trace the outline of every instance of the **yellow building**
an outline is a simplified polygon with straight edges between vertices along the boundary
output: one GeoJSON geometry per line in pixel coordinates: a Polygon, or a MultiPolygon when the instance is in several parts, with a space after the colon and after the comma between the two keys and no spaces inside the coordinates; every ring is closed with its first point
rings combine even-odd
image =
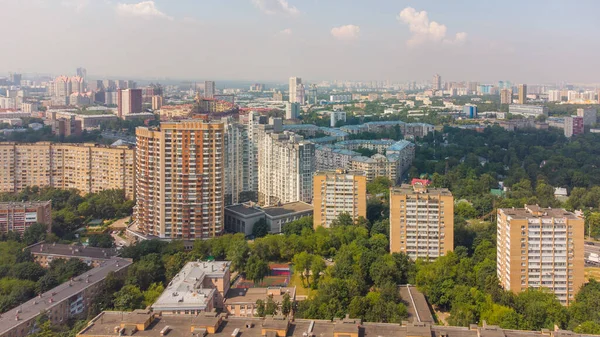
{"type": "Polygon", "coordinates": [[[518,87],[518,104],[526,104],[527,100],[527,85],[525,84],[520,84],[518,87]]]}
{"type": "Polygon", "coordinates": [[[497,273],[500,283],[504,289],[517,293],[527,289],[544,287],[555,293],[562,304],[567,305],[573,301],[575,295],[584,283],[584,220],[572,213],[561,209],[540,208],[536,205],[526,205],[522,209],[498,209],[497,222],[497,273]]]}
{"type": "Polygon", "coordinates": [[[314,196],[313,200],[314,210],[314,227],[323,226],[329,228],[333,220],[337,219],[341,213],[347,213],[355,220],[359,217],[366,217],[366,177],[364,173],[359,171],[355,171],[337,170],[338,171],[317,172],[313,179],[314,187],[313,185],[314,196]]]}
{"type": "Polygon", "coordinates": [[[0,143],[0,192],[18,192],[29,186],[44,187],[48,186],[63,189],[78,189],[82,194],[95,193],[109,189],[124,189],[127,198],[135,199],[135,169],[134,165],[135,157],[135,150],[126,146],[109,147],[92,144],[55,144],[47,142],[25,144],[0,143]]]}
{"type": "Polygon", "coordinates": [[[136,165],[138,178],[137,183],[138,193],[134,210],[136,231],[146,236],[170,239],[184,239],[188,240],[209,238],[223,234],[224,193],[224,124],[220,122],[184,121],[163,123],[159,128],[148,128],[142,127],[137,129],[136,165]]]}
{"type": "Polygon", "coordinates": [[[454,226],[454,202],[452,194],[448,189],[429,188],[417,182],[414,186],[406,184],[391,190],[390,207],[390,252],[404,252],[413,260],[419,258],[432,260],[453,250],[454,240],[453,234],[454,226]]]}

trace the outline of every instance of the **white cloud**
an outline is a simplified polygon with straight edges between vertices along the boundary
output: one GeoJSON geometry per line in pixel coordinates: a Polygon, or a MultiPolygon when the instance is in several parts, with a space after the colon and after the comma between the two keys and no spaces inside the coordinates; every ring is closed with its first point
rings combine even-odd
{"type": "Polygon", "coordinates": [[[277,36],[288,36],[292,35],[293,31],[289,28],[281,30],[277,34],[277,36]]]}
{"type": "Polygon", "coordinates": [[[408,25],[409,29],[412,34],[411,38],[407,42],[408,47],[415,47],[423,44],[430,43],[457,44],[461,44],[465,42],[468,34],[464,32],[459,32],[453,37],[447,37],[447,28],[445,25],[429,20],[427,11],[417,11],[411,7],[405,7],[399,14],[397,18],[400,22],[408,25]]]}
{"type": "Polygon", "coordinates": [[[300,12],[296,7],[292,5],[286,0],[252,0],[252,3],[264,13],[270,15],[282,14],[287,15],[296,15],[300,13],[300,12]]]}
{"type": "Polygon", "coordinates": [[[122,16],[129,16],[145,18],[147,19],[152,18],[164,18],[172,20],[172,18],[159,10],[155,5],[154,1],[144,1],[134,4],[125,4],[121,3],[117,4],[116,9],[117,13],[122,16]]]}
{"type": "Polygon", "coordinates": [[[358,38],[360,33],[360,27],[355,25],[343,25],[345,26],[335,27],[331,30],[331,34],[334,38],[347,41],[354,40],[358,38]]]}

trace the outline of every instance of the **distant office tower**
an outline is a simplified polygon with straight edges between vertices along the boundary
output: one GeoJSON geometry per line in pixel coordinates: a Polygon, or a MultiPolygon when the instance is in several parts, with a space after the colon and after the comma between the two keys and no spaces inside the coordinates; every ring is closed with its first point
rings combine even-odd
{"type": "Polygon", "coordinates": [[[249,190],[254,192],[255,194],[253,201],[258,201],[257,197],[258,189],[258,177],[259,131],[260,133],[262,128],[260,125],[268,124],[268,117],[261,115],[258,112],[250,111],[245,126],[247,130],[248,142],[248,180],[249,190]]]}
{"type": "Polygon", "coordinates": [[[59,119],[53,118],[51,121],[52,133],[57,136],[62,137],[77,136],[81,136],[82,132],[82,124],[81,120],[75,120],[76,115],[72,115],[67,118],[57,118],[59,119]]]}
{"type": "Polygon", "coordinates": [[[139,113],[143,112],[142,103],[142,89],[120,89],[117,91],[118,95],[117,101],[118,109],[118,117],[122,119],[124,115],[139,113]]]}
{"type": "Polygon", "coordinates": [[[300,115],[300,104],[298,103],[291,103],[287,102],[286,105],[286,118],[287,120],[291,120],[298,119],[300,115]]]}
{"type": "Polygon", "coordinates": [[[315,169],[315,145],[309,141],[305,141],[303,137],[288,131],[282,133],[282,120],[272,118],[269,125],[259,125],[258,140],[258,203],[264,205],[273,205],[298,201],[311,202],[313,195],[312,189],[313,185],[312,177],[315,169]]]}
{"type": "Polygon", "coordinates": [[[366,177],[364,172],[358,171],[335,170],[337,171],[329,171],[317,172],[314,177],[314,183],[313,187],[314,195],[313,201],[314,209],[314,227],[322,226],[328,228],[330,227],[333,220],[337,219],[340,214],[347,213],[355,220],[359,217],[366,217],[366,177]]]}
{"type": "Polygon", "coordinates": [[[502,89],[500,92],[500,103],[503,104],[512,104],[512,90],[510,89],[502,89]]]}
{"type": "Polygon", "coordinates": [[[224,126],[222,122],[183,121],[162,123],[159,128],[140,127],[136,131],[137,140],[136,151],[136,171],[139,178],[136,182],[138,193],[134,210],[134,221],[138,232],[145,236],[167,239],[182,239],[187,240],[212,238],[223,233],[224,191],[224,126]]]}
{"type": "Polygon", "coordinates": [[[564,118],[564,133],[565,137],[569,138],[584,133],[584,117],[576,116],[570,116],[564,118]]]}
{"type": "Polygon", "coordinates": [[[498,209],[497,218],[497,273],[501,286],[505,289],[516,293],[531,288],[547,288],[554,293],[563,304],[568,305],[573,301],[576,294],[584,282],[584,220],[574,214],[563,209],[540,208],[536,205],[527,205],[523,209],[498,209]]]}
{"type": "Polygon", "coordinates": [[[81,67],[80,67],[76,69],[76,74],[77,76],[82,78],[85,81],[87,78],[87,70],[85,68],[81,67]]]}
{"type": "Polygon", "coordinates": [[[478,91],[479,83],[480,82],[468,82],[467,85],[467,87],[469,94],[473,94],[477,92],[478,91]]]}
{"type": "Polygon", "coordinates": [[[548,101],[551,102],[560,102],[562,99],[562,95],[560,90],[549,90],[548,93],[548,101]]]}
{"type": "Polygon", "coordinates": [[[204,97],[207,98],[214,98],[214,97],[216,93],[216,86],[214,81],[205,81],[204,84],[204,97]]]}
{"type": "Polygon", "coordinates": [[[275,101],[279,102],[283,101],[283,94],[279,91],[277,91],[273,93],[273,101],[275,101]]]}
{"type": "Polygon", "coordinates": [[[35,186],[42,187],[48,186],[60,189],[77,189],[82,194],[95,193],[108,189],[123,189],[127,198],[134,199],[135,195],[134,185],[135,177],[134,159],[135,151],[128,147],[109,147],[90,144],[54,144],[45,142],[22,144],[0,143],[0,178],[0,192],[19,192],[26,188],[35,186]]]}
{"type": "Polygon", "coordinates": [[[447,189],[430,189],[417,182],[413,187],[405,183],[400,187],[391,189],[390,210],[390,252],[404,252],[412,259],[422,258],[428,260],[432,260],[453,250],[454,240],[454,201],[451,192],[447,189]]]}
{"type": "Polygon", "coordinates": [[[583,122],[585,126],[591,126],[597,123],[597,111],[596,109],[591,107],[586,107],[588,108],[581,108],[577,109],[577,116],[581,117],[583,118],[583,122]]]}
{"type": "Polygon", "coordinates": [[[17,85],[17,86],[21,84],[22,76],[22,74],[14,73],[10,73],[9,76],[9,82],[13,85],[17,85]]]}
{"type": "Polygon", "coordinates": [[[442,90],[442,85],[441,76],[438,74],[437,74],[433,76],[432,87],[433,90],[442,90]]]}
{"type": "Polygon", "coordinates": [[[302,79],[297,77],[291,77],[289,80],[289,102],[292,103],[298,103],[302,104],[304,102],[299,102],[297,98],[298,94],[298,86],[302,84],[302,79]]]}
{"type": "Polygon", "coordinates": [[[306,92],[304,84],[299,84],[296,89],[296,103],[298,103],[302,105],[306,103],[306,92]]]}
{"type": "Polygon", "coordinates": [[[527,85],[525,84],[520,84],[518,87],[518,104],[526,104],[527,100],[527,85]]]}
{"type": "Polygon", "coordinates": [[[477,106],[475,105],[469,104],[465,104],[463,108],[463,115],[464,113],[466,117],[472,119],[477,118],[477,106]]]}
{"type": "Polygon", "coordinates": [[[330,125],[332,128],[337,126],[339,121],[340,122],[345,123],[346,121],[346,112],[344,111],[331,111],[330,114],[330,125]]]}
{"type": "Polygon", "coordinates": [[[231,117],[221,119],[224,123],[225,147],[225,165],[224,202],[226,206],[252,200],[256,200],[256,190],[251,190],[249,175],[249,147],[251,146],[248,136],[248,129],[245,125],[238,123],[231,117]]]}
{"type": "Polygon", "coordinates": [[[0,234],[5,234],[9,232],[13,232],[22,234],[32,225],[38,223],[46,225],[49,227],[52,223],[51,214],[51,201],[43,201],[39,202],[33,201],[28,201],[26,202],[0,202],[0,234]]]}
{"type": "Polygon", "coordinates": [[[163,104],[163,97],[161,96],[156,95],[152,96],[152,110],[156,111],[161,109],[163,104]]]}

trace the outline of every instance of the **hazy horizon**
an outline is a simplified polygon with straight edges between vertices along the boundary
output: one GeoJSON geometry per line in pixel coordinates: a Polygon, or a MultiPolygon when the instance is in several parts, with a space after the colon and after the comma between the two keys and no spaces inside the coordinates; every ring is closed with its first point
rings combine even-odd
{"type": "Polygon", "coordinates": [[[217,1],[173,0],[139,1],[115,0],[0,0],[0,28],[5,34],[0,72],[56,74],[73,74],[78,66],[86,67],[91,77],[118,77],[138,79],[169,79],[175,81],[210,79],[226,81],[285,83],[290,75],[315,80],[373,80],[398,82],[430,80],[434,73],[439,73],[444,81],[488,81],[507,80],[516,83],[598,83],[595,55],[600,51],[595,34],[600,25],[594,15],[600,11],[600,2],[584,0],[574,2],[533,0],[525,2],[513,0],[489,3],[471,0],[460,2],[426,1],[262,0],[225,0],[217,1]]]}

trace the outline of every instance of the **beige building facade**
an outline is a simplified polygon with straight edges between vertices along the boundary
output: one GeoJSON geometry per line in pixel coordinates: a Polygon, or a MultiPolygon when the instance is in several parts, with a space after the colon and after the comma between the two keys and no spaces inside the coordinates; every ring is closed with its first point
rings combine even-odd
{"type": "Polygon", "coordinates": [[[135,199],[135,172],[134,168],[135,152],[132,148],[127,146],[109,147],[92,144],[57,144],[45,142],[39,143],[20,144],[12,143],[0,143],[0,192],[21,192],[24,188],[33,186],[44,187],[48,186],[63,189],[77,189],[83,194],[94,193],[110,189],[124,189],[127,198],[135,199]]]}
{"type": "Polygon", "coordinates": [[[574,214],[563,209],[542,208],[536,205],[527,205],[519,209],[498,209],[497,220],[497,273],[501,286],[505,289],[516,293],[531,288],[546,288],[555,293],[560,302],[565,305],[569,305],[573,301],[576,294],[584,283],[584,220],[574,214]]]}
{"type": "Polygon", "coordinates": [[[224,192],[224,125],[220,122],[183,121],[162,123],[160,128],[138,128],[136,132],[137,138],[136,157],[137,187],[139,191],[134,212],[134,217],[137,227],[137,231],[144,235],[164,239],[206,239],[223,234],[224,192]]]}
{"type": "Polygon", "coordinates": [[[420,258],[428,260],[433,260],[453,250],[454,246],[454,202],[452,194],[448,189],[428,188],[416,182],[413,186],[406,184],[391,190],[390,205],[390,252],[404,252],[413,260],[420,258]]]}
{"type": "Polygon", "coordinates": [[[314,208],[313,223],[315,228],[321,226],[329,228],[333,220],[337,219],[340,214],[347,213],[355,220],[359,217],[366,217],[366,185],[367,181],[366,176],[363,172],[359,171],[336,170],[336,171],[317,172],[314,177],[314,185],[313,189],[314,193],[313,204],[314,208]]]}

